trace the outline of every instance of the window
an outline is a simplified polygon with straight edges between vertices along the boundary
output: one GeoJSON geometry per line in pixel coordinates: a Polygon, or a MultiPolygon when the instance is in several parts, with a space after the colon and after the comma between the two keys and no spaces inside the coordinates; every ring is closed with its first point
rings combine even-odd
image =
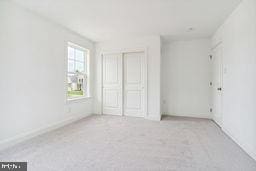
{"type": "Polygon", "coordinates": [[[68,43],[68,49],[67,74],[67,95],[68,99],[72,99],[84,97],[89,97],[89,50],[79,46],[72,43],[68,43]]]}

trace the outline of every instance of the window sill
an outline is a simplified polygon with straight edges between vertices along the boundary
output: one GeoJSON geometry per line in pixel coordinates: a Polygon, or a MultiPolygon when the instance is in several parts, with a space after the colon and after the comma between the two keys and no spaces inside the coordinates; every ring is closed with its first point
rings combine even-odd
{"type": "Polygon", "coordinates": [[[77,102],[82,102],[93,98],[89,96],[90,97],[83,97],[71,98],[67,98],[67,103],[71,103],[75,102],[79,103],[77,102]]]}

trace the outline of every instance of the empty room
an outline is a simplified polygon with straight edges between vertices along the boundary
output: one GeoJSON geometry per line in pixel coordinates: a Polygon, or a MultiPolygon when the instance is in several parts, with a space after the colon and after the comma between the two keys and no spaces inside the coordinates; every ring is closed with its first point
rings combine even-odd
{"type": "Polygon", "coordinates": [[[256,171],[256,0],[84,0],[0,0],[0,151],[0,171],[76,171],[99,170],[137,171],[148,170],[157,171],[161,170],[184,171],[256,171]]]}

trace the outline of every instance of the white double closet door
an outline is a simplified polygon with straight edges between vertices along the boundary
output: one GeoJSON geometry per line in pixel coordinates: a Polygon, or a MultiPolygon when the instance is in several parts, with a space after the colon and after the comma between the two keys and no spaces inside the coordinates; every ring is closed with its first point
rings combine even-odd
{"type": "Polygon", "coordinates": [[[102,114],[120,115],[140,117],[144,117],[146,112],[146,65],[146,58],[144,52],[131,52],[129,53],[122,53],[104,54],[102,57],[102,64],[103,68],[102,72],[103,76],[102,101],[102,114]]]}

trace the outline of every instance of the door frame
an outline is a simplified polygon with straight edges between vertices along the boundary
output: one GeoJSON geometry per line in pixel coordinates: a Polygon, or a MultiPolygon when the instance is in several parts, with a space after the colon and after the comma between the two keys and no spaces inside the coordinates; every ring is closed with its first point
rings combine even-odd
{"type": "MultiPolygon", "coordinates": [[[[100,58],[101,70],[100,75],[101,73],[101,84],[100,82],[101,91],[100,96],[101,94],[101,99],[100,97],[101,103],[100,101],[101,106],[100,113],[103,114],[103,56],[107,54],[122,54],[122,91],[122,95],[123,93],[124,86],[123,81],[123,74],[124,76],[123,67],[123,63],[124,53],[130,53],[139,52],[143,52],[144,54],[144,61],[143,59],[144,65],[144,89],[145,93],[144,98],[144,111],[143,115],[145,119],[146,118],[148,114],[148,76],[148,56],[147,47],[142,47],[144,48],[135,48],[119,50],[108,51],[104,51],[100,53],[100,58]]],[[[123,101],[124,96],[122,96],[122,112],[121,116],[124,116],[123,110],[124,108],[124,99],[123,101]]]]}
{"type": "MultiPolygon", "coordinates": [[[[214,55],[213,55],[215,50],[218,48],[220,48],[221,52],[221,56],[219,57],[222,58],[218,61],[220,61],[220,84],[221,87],[220,102],[221,100],[220,105],[221,103],[220,110],[221,119],[220,121],[217,119],[215,114],[213,112],[213,118],[212,118],[215,123],[221,127],[222,127],[223,123],[223,91],[224,93],[223,78],[224,73],[223,66],[223,51],[222,42],[217,43],[212,49],[211,47],[211,52],[213,57],[212,64],[212,70],[214,66],[213,59],[214,61],[214,55]]],[[[212,109],[214,105],[213,106],[214,101],[212,101],[212,109]]],[[[212,89],[214,89],[214,86],[212,86],[212,89]]],[[[212,83],[213,81],[213,76],[212,78],[212,83]]],[[[217,90],[215,90],[211,92],[215,93],[213,92],[217,90]]],[[[214,74],[214,70],[213,73],[211,74],[214,74]]],[[[213,111],[215,110],[214,108],[213,111]]],[[[213,95],[214,97],[214,94],[213,95]]],[[[213,97],[212,98],[213,100],[213,97]]]]}

